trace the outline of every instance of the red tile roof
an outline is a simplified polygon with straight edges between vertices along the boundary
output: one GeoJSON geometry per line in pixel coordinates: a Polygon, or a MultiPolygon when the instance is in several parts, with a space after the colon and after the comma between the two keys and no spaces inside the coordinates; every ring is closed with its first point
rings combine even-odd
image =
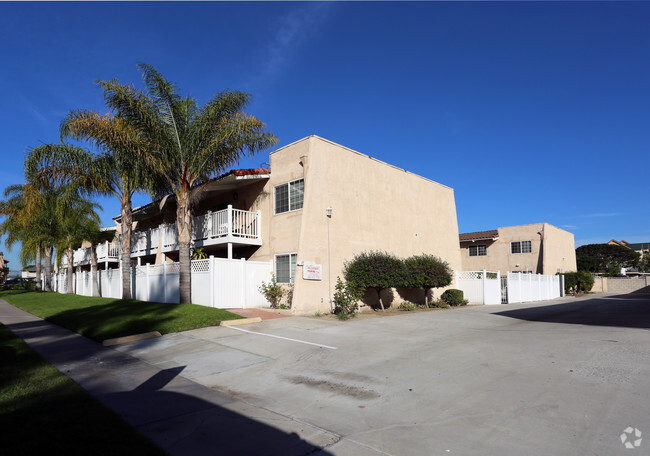
{"type": "Polygon", "coordinates": [[[459,234],[459,238],[461,242],[464,241],[469,241],[487,239],[495,239],[499,237],[498,230],[488,230],[490,231],[485,231],[465,233],[459,234]]]}
{"type": "Polygon", "coordinates": [[[218,180],[224,177],[231,175],[239,176],[256,175],[261,175],[270,174],[271,170],[270,168],[257,168],[253,169],[233,169],[224,174],[220,175],[214,180],[218,180]]]}

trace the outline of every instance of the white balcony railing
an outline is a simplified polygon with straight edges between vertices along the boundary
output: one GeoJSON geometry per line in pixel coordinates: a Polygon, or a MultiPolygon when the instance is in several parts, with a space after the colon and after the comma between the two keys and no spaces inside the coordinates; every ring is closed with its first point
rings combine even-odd
{"type": "MultiPolygon", "coordinates": [[[[203,246],[227,243],[234,243],[254,245],[261,245],[261,211],[255,212],[233,209],[230,205],[227,209],[198,216],[193,218],[193,233],[192,240],[196,246],[203,246]]],[[[178,250],[178,231],[175,223],[168,225],[162,225],[156,228],[143,231],[134,232],[132,238],[132,252],[135,256],[155,254],[160,244],[163,252],[178,250]]]]}
{"type": "MultiPolygon", "coordinates": [[[[229,243],[251,245],[261,245],[261,213],[234,209],[230,205],[228,208],[220,211],[207,213],[193,218],[193,241],[195,246],[204,246],[229,243]]],[[[178,249],[178,230],[175,224],[165,225],[143,231],[133,231],[131,241],[131,255],[135,257],[156,254],[160,245],[162,252],[170,252],[178,249]]],[[[107,242],[97,246],[97,262],[119,261],[121,246],[120,241],[112,243],[107,242]]],[[[74,266],[90,264],[90,248],[78,249],[74,252],[74,266]]],[[[67,268],[67,259],[64,255],[62,265],[67,268]]]]}

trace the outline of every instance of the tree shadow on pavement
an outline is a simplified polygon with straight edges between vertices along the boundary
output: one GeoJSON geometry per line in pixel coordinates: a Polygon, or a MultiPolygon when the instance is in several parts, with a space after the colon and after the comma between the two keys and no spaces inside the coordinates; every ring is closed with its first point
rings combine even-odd
{"type": "Polygon", "coordinates": [[[510,310],[493,313],[496,315],[523,320],[540,322],[570,324],[638,328],[646,329],[650,328],[650,295],[644,292],[637,292],[628,294],[603,296],[566,303],[510,310]]]}
{"type": "MultiPolygon", "coordinates": [[[[179,391],[188,391],[188,383],[174,385],[174,381],[185,367],[181,366],[163,370],[154,375],[132,391],[108,394],[98,398],[106,405],[119,412],[124,419],[170,454],[177,454],[186,456],[223,454],[228,455],[305,455],[318,452],[323,455],[331,454],[302,439],[296,432],[286,432],[236,412],[214,404],[200,398],[202,388],[199,384],[194,392],[189,385],[192,396],[179,391]]],[[[244,405],[253,414],[260,414],[272,419],[280,417],[271,412],[251,406],[244,405]]],[[[233,402],[233,398],[225,394],[214,391],[211,395],[217,394],[222,396],[220,403],[233,402]]],[[[299,424],[294,421],[287,419],[284,423],[299,424]]],[[[241,407],[242,403],[238,402],[237,407],[241,407]]],[[[279,426],[283,420],[277,420],[279,426]]]]}

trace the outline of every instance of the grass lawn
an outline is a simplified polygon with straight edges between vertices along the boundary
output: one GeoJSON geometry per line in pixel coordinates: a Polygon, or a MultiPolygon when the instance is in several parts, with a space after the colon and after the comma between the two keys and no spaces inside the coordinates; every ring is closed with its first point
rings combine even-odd
{"type": "Polygon", "coordinates": [[[29,455],[57,453],[65,455],[120,455],[127,454],[150,455],[165,455],[163,451],[71,380],[47,362],[5,326],[0,323],[0,427],[2,434],[0,446],[4,455],[29,455]]]}
{"type": "Polygon", "coordinates": [[[158,331],[162,334],[209,326],[218,325],[220,321],[238,319],[243,317],[224,310],[189,304],[174,304],[79,296],[49,292],[29,292],[18,290],[0,291],[0,297],[21,309],[99,342],[106,339],[153,331],[158,331]]]}

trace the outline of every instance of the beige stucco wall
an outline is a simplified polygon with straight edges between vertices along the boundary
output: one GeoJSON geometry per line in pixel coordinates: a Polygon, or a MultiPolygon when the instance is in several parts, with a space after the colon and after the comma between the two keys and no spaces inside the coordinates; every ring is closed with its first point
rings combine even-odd
{"type": "Polygon", "coordinates": [[[384,250],[401,257],[425,253],[437,255],[448,262],[453,269],[459,269],[461,265],[457,240],[458,230],[453,189],[379,161],[316,136],[310,136],[271,154],[271,179],[269,183],[268,214],[269,237],[264,239],[264,244],[251,259],[272,259],[274,254],[298,252],[298,262],[313,262],[322,266],[322,281],[302,280],[303,267],[297,266],[293,306],[295,312],[304,314],[330,310],[329,300],[338,276],[342,276],[344,262],[363,250],[384,250]],[[273,186],[305,176],[305,198],[302,210],[273,216],[272,196],[273,186]],[[327,207],[332,207],[333,215],[329,222],[326,214],[327,207]],[[330,259],[328,263],[328,222],[330,259]]]}
{"type": "Polygon", "coordinates": [[[461,249],[462,269],[467,271],[487,269],[493,271],[499,271],[503,274],[507,272],[528,270],[534,273],[547,274],[555,274],[560,268],[565,272],[576,271],[576,266],[574,237],[571,233],[546,223],[532,224],[498,228],[499,238],[495,241],[460,242],[461,249]],[[511,254],[511,243],[516,241],[531,241],[531,253],[511,254]],[[469,245],[487,244],[487,256],[469,257],[469,245]]]}
{"type": "Polygon", "coordinates": [[[544,223],[544,245],[543,254],[544,274],[555,274],[558,272],[573,272],[577,270],[574,235],[571,233],[549,224],[544,223]]]}

